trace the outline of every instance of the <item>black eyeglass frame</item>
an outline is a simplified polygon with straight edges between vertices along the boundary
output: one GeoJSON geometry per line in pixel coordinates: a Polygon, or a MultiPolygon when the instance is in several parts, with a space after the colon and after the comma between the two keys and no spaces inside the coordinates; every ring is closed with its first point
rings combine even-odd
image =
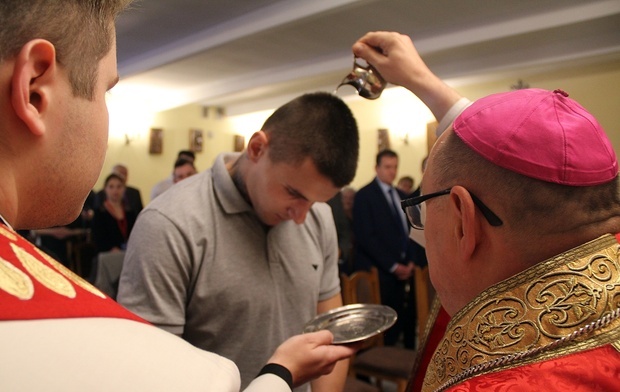
{"type": "MultiPolygon", "coordinates": [[[[410,215],[407,212],[407,208],[418,205],[432,198],[449,194],[453,188],[451,187],[441,191],[428,194],[406,199],[401,201],[401,207],[406,215],[410,225],[415,228],[418,229],[411,221],[410,215]]],[[[497,227],[503,225],[503,221],[488,207],[477,197],[473,193],[469,192],[470,195],[474,203],[480,210],[485,218],[491,226],[497,227]]]]}

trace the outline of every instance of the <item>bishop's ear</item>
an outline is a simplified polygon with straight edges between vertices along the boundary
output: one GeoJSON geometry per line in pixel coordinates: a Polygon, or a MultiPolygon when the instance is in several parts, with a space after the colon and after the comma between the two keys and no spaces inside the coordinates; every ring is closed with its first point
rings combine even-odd
{"type": "Polygon", "coordinates": [[[46,132],[46,116],[54,86],[57,82],[58,72],[55,49],[53,45],[48,41],[40,39],[30,41],[24,45],[16,56],[12,80],[11,101],[16,115],[22,120],[32,133],[40,136],[46,132]]]}
{"type": "Polygon", "coordinates": [[[458,244],[458,248],[461,256],[468,258],[472,256],[475,251],[476,246],[478,242],[479,230],[479,222],[477,222],[476,209],[475,205],[471,196],[467,190],[460,186],[453,186],[450,196],[450,206],[453,218],[455,220],[454,231],[455,238],[458,244]]]}

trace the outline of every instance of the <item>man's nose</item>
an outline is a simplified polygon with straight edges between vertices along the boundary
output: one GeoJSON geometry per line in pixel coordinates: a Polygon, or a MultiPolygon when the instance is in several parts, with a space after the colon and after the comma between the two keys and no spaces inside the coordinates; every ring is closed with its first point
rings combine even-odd
{"type": "Polygon", "coordinates": [[[305,220],[307,214],[312,205],[311,201],[301,200],[295,205],[289,209],[289,217],[297,224],[302,224],[305,220]]]}

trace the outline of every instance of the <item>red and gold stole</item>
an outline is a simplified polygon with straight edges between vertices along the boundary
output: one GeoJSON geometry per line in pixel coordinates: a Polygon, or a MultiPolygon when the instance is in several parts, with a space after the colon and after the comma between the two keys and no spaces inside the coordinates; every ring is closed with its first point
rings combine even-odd
{"type": "Polygon", "coordinates": [[[115,318],[123,318],[147,323],[146,321],[121,306],[113,300],[19,235],[4,225],[0,223],[0,320],[26,320],[60,318],[104,317],[115,318]]]}

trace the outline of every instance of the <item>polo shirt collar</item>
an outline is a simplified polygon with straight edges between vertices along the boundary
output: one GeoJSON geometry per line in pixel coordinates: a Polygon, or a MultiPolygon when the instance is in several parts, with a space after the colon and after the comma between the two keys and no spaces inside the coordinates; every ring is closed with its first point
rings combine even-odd
{"type": "Polygon", "coordinates": [[[249,212],[254,212],[252,206],[244,199],[242,195],[236,187],[226,167],[226,163],[233,161],[241,156],[241,153],[223,153],[218,155],[213,166],[213,173],[214,189],[219,202],[225,212],[231,214],[249,212]]]}

